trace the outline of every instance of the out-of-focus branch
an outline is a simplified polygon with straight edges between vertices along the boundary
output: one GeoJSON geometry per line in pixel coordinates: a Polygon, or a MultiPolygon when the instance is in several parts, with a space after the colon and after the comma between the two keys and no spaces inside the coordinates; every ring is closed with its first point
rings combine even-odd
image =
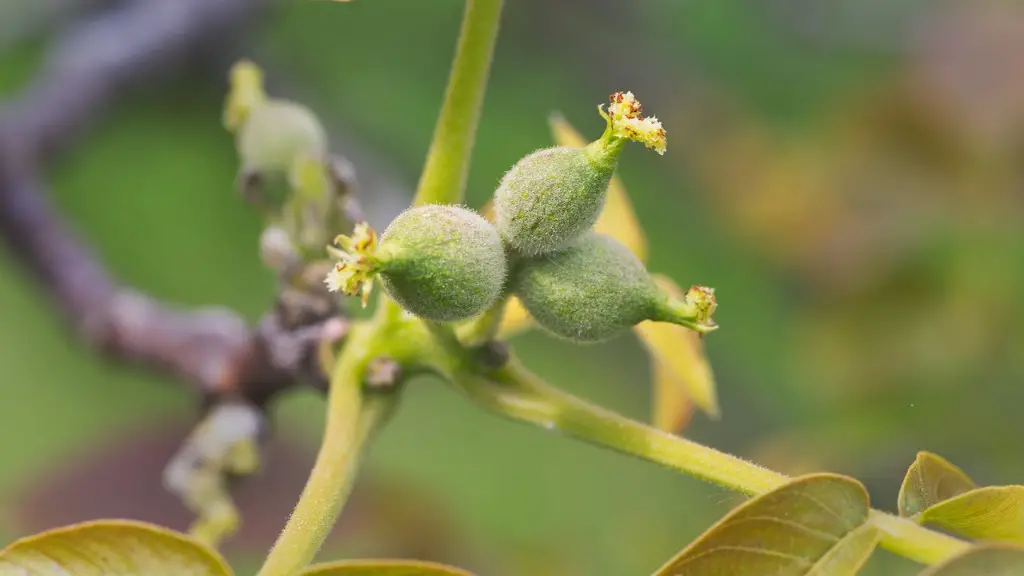
{"type": "Polygon", "coordinates": [[[240,397],[261,406],[276,393],[304,380],[324,386],[324,376],[316,365],[316,350],[321,342],[342,337],[346,326],[336,305],[327,301],[306,308],[302,315],[287,310],[285,295],[256,327],[249,327],[240,316],[222,307],[188,310],[163,303],[117,282],[80,238],[60,218],[49,200],[40,170],[56,151],[74,144],[77,135],[106,110],[123,90],[209,54],[223,39],[240,30],[261,4],[252,0],[134,0],[74,28],[55,45],[37,78],[15,99],[0,106],[0,235],[48,292],[83,341],[115,359],[128,360],[171,373],[195,384],[202,393],[215,398],[240,397]]]}

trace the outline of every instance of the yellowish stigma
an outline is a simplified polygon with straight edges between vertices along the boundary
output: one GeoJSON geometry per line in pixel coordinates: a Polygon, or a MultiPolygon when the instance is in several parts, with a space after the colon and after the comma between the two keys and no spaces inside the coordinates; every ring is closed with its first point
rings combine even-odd
{"type": "Polygon", "coordinates": [[[325,283],[330,291],[341,292],[350,296],[360,295],[363,308],[367,306],[373,283],[373,275],[377,272],[378,262],[375,256],[378,242],[377,234],[367,223],[361,222],[355,226],[352,236],[338,236],[333,243],[341,249],[328,246],[327,251],[338,260],[325,279],[325,283]]]}
{"type": "Polygon", "coordinates": [[[717,308],[717,304],[715,296],[715,289],[707,287],[706,286],[690,286],[683,299],[685,304],[692,306],[696,313],[695,322],[701,326],[710,329],[716,328],[718,326],[711,317],[717,308]]]}
{"type": "Polygon", "coordinates": [[[614,136],[638,142],[661,155],[665,154],[667,143],[666,133],[660,121],[654,116],[644,118],[642,114],[643,107],[631,92],[616,92],[611,95],[607,114],[601,105],[598,112],[608,121],[611,132],[614,136]]]}

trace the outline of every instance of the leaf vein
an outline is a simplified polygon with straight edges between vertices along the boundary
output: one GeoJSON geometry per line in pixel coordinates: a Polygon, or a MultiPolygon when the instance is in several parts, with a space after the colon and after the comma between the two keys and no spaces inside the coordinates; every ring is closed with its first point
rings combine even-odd
{"type": "Polygon", "coordinates": [[[839,542],[841,537],[831,533],[816,529],[805,524],[792,520],[777,517],[757,515],[737,519],[729,523],[734,525],[750,521],[767,521],[777,523],[789,527],[797,529],[805,533],[818,538],[832,542],[839,542]]]}
{"type": "Polygon", "coordinates": [[[841,521],[843,526],[846,527],[846,532],[856,526],[851,526],[848,519],[844,517],[838,512],[828,505],[815,497],[802,492],[796,492],[799,496],[810,501],[837,519],[841,521]]]}
{"type": "MultiPolygon", "coordinates": [[[[704,557],[714,554],[724,552],[742,552],[779,558],[793,562],[802,567],[808,567],[812,566],[811,561],[799,556],[783,552],[746,546],[734,545],[718,545],[696,554],[677,563],[673,566],[673,570],[677,570],[687,564],[704,557]]],[[[678,576],[682,572],[674,572],[678,576]]]]}

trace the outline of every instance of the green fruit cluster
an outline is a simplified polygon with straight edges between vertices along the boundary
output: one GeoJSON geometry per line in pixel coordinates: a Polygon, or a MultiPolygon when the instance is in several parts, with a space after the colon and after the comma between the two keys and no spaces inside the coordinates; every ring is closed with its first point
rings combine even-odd
{"type": "Polygon", "coordinates": [[[433,321],[457,321],[471,318],[490,308],[503,293],[514,293],[541,327],[562,338],[580,342],[601,342],[645,320],[672,322],[704,333],[716,327],[709,318],[715,307],[713,291],[695,286],[681,300],[671,297],[654,282],[643,264],[624,244],[591,231],[602,210],[607,189],[626,139],[639,141],[659,152],[664,152],[664,131],[655,118],[643,118],[633,94],[615,93],[605,118],[608,126],[600,139],[582,147],[555,147],[531,153],[515,164],[504,176],[494,196],[495,226],[468,209],[446,205],[430,205],[411,208],[393,221],[376,244],[376,236],[364,225],[353,238],[340,237],[337,268],[326,280],[330,288],[367,296],[369,279],[378,275],[387,294],[411,313],[433,321]]]}
{"type": "Polygon", "coordinates": [[[510,287],[539,326],[560,337],[577,342],[601,342],[645,320],[672,322],[705,332],[715,327],[709,317],[714,308],[714,295],[709,289],[693,288],[682,301],[670,297],[653,281],[643,264],[627,247],[610,237],[594,233],[593,227],[603,208],[607,190],[625,140],[637,140],[660,152],[664,152],[664,131],[655,118],[643,119],[639,105],[630,93],[615,93],[608,114],[602,113],[608,124],[602,137],[584,147],[557,147],[535,152],[523,158],[505,174],[494,197],[496,227],[517,261],[511,276],[510,287]]]}

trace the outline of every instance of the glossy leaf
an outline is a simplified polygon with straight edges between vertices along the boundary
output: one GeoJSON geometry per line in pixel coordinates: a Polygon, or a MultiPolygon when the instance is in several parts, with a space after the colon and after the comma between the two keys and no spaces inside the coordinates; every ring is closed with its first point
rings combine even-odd
{"type": "Polygon", "coordinates": [[[1018,576],[1024,573],[1024,548],[997,544],[986,544],[976,546],[942,564],[933,567],[922,572],[920,576],[1018,576]]]}
{"type": "Polygon", "coordinates": [[[193,576],[230,576],[231,570],[217,552],[178,532],[146,523],[123,520],[101,520],[66,526],[21,539],[0,552],[0,575],[37,576],[135,576],[142,574],[177,574],[193,576]]]}
{"type": "Polygon", "coordinates": [[[936,454],[922,451],[918,453],[915,462],[909,467],[900,490],[898,500],[898,510],[900,515],[906,517],[913,516],[938,503],[977,488],[975,484],[962,470],[936,454]]]}
{"type": "MultiPolygon", "coordinates": [[[[618,176],[613,176],[609,184],[604,208],[594,228],[596,232],[608,235],[620,241],[632,251],[642,261],[646,261],[648,254],[648,242],[622,181],[618,176]]],[[[588,141],[558,112],[549,117],[549,123],[555,143],[560,146],[579,147],[587,145],[588,141]]]]}
{"type": "MultiPolygon", "coordinates": [[[[711,417],[716,418],[720,415],[715,381],[711,367],[705,355],[704,342],[696,332],[673,324],[652,322],[648,321],[635,326],[635,330],[653,358],[663,363],[690,401],[711,417]]],[[[677,298],[682,298],[683,294],[674,281],[667,277],[657,274],[652,277],[662,288],[677,298]]]]}
{"type": "Polygon", "coordinates": [[[431,562],[399,559],[393,560],[348,560],[314,565],[301,572],[299,576],[474,576],[470,573],[454,567],[431,562]]]}
{"type": "Polygon", "coordinates": [[[946,500],[928,508],[913,518],[917,521],[941,527],[957,534],[970,538],[1008,542],[1024,544],[1024,486],[1005,486],[982,487],[946,500]]]}
{"type": "Polygon", "coordinates": [[[730,574],[749,576],[846,576],[856,574],[873,550],[879,537],[875,528],[868,524],[869,502],[865,488],[855,479],[832,474],[815,474],[799,478],[773,491],[750,500],[734,510],[656,572],[655,576],[706,576],[730,574]]]}

